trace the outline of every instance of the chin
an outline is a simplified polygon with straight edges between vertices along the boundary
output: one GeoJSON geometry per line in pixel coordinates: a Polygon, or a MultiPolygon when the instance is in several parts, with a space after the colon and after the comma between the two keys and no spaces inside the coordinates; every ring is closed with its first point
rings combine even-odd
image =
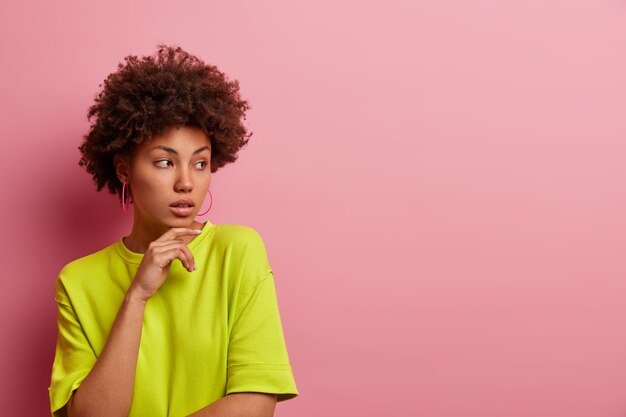
{"type": "MultiPolygon", "coordinates": [[[[184,224],[188,224],[189,225],[193,224],[195,217],[190,216],[187,218],[180,218],[174,219],[171,223],[178,225],[184,224]]],[[[177,226],[175,227],[179,227],[181,226],[177,226]]]]}
{"type": "Polygon", "coordinates": [[[172,216],[175,218],[172,218],[168,219],[163,222],[167,227],[187,227],[193,224],[193,223],[195,219],[195,215],[194,217],[193,214],[187,217],[180,217],[172,216]]]}

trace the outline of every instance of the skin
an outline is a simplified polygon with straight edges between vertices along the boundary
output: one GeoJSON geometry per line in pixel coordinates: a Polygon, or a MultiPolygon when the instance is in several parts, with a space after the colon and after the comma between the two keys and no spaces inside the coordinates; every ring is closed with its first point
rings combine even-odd
{"type": "MultiPolygon", "coordinates": [[[[131,251],[145,254],[119,313],[101,357],[90,374],[69,401],[68,408],[70,416],[80,417],[86,415],[125,415],[129,409],[144,311],[147,302],[164,282],[173,259],[179,259],[191,273],[196,269],[193,255],[186,245],[195,238],[204,225],[194,220],[207,194],[211,181],[210,163],[211,157],[210,140],[200,128],[188,126],[170,128],[162,134],[153,136],[151,141],[139,144],[130,158],[118,155],[113,159],[119,180],[127,183],[127,188],[133,207],[134,219],[131,233],[123,238],[124,243],[131,251]],[[169,208],[169,204],[184,198],[194,201],[192,213],[185,217],[176,216],[169,208]]],[[[220,416],[237,417],[241,416],[272,417],[278,397],[274,394],[251,392],[231,393],[196,412],[194,416],[220,416]]]]}
{"type": "MultiPolygon", "coordinates": [[[[129,250],[138,253],[145,253],[149,244],[161,236],[171,228],[177,227],[202,228],[202,224],[194,220],[200,209],[211,183],[210,161],[211,157],[210,140],[200,128],[189,126],[171,128],[162,134],[153,136],[150,142],[144,142],[138,145],[129,160],[118,155],[114,159],[117,174],[120,181],[127,183],[127,189],[134,207],[133,211],[134,215],[132,232],[122,240],[129,250]],[[194,203],[193,213],[186,217],[178,217],[170,211],[169,204],[183,198],[191,199],[194,203]],[[169,152],[157,146],[168,147],[177,153],[169,152]]],[[[183,243],[189,243],[194,237],[182,236],[183,243]]]]}

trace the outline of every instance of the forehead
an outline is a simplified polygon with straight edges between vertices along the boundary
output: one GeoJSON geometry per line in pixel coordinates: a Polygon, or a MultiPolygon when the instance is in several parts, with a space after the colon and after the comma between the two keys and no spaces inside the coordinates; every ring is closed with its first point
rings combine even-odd
{"type": "Polygon", "coordinates": [[[210,140],[204,131],[198,127],[190,126],[184,126],[180,127],[171,127],[161,134],[155,135],[149,140],[140,144],[141,151],[146,152],[151,152],[164,151],[164,148],[172,149],[181,154],[189,154],[204,146],[211,146],[210,140]]]}

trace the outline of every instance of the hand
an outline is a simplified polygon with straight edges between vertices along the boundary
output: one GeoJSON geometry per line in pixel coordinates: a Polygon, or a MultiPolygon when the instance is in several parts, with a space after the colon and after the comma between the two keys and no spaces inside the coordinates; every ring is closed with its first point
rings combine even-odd
{"type": "Polygon", "coordinates": [[[195,260],[192,253],[184,242],[178,238],[182,236],[187,235],[197,236],[202,230],[187,228],[172,228],[161,236],[149,244],[145,254],[129,289],[129,292],[133,291],[142,301],[147,302],[156,292],[164,282],[167,277],[171,264],[174,259],[179,259],[187,270],[192,273],[195,268],[195,260]]]}

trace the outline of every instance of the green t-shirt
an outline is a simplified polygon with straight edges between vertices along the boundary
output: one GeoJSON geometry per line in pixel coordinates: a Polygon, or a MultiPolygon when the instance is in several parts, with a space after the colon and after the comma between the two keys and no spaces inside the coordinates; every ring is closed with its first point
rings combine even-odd
{"type": "MultiPolygon", "coordinates": [[[[178,259],[172,262],[167,279],[146,304],[137,363],[133,396],[129,416],[173,417],[186,416],[230,393],[239,392],[277,393],[278,401],[290,400],[298,395],[284,338],[275,289],[274,277],[261,236],[251,227],[239,225],[216,225],[206,221],[201,233],[187,244],[194,256],[197,269],[190,274],[178,259]]],[[[62,416],[61,409],[91,370],[102,351],[120,306],[144,255],[130,251],[121,239],[99,251],[70,262],[61,269],[54,289],[57,306],[58,335],[49,391],[52,417],[62,416]]]]}

